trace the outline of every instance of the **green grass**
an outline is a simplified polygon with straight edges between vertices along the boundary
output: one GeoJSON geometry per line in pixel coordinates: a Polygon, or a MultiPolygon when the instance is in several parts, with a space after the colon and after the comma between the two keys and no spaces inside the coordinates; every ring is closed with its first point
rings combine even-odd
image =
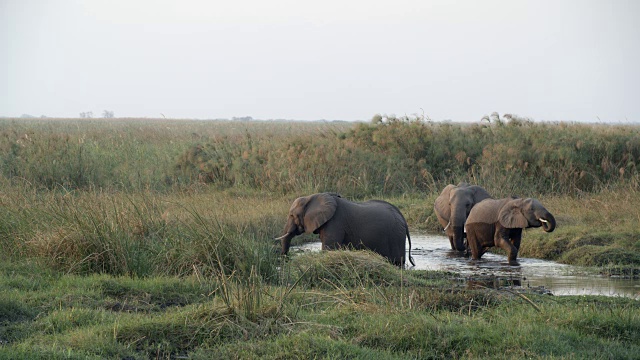
{"type": "MultiPolygon", "coordinates": [[[[14,359],[61,358],[274,358],[638,358],[640,329],[638,301],[621,298],[589,297],[553,297],[500,290],[468,289],[447,273],[398,270],[373,253],[325,252],[280,258],[272,238],[281,235],[290,204],[298,196],[320,191],[338,191],[351,200],[384,199],[400,207],[412,231],[439,232],[433,202],[445,184],[466,181],[482,185],[496,197],[514,195],[538,197],[556,217],[559,227],[549,235],[536,228],[525,232],[520,255],[594,267],[609,275],[636,276],[640,273],[639,245],[640,197],[637,164],[640,154],[639,127],[536,123],[519,121],[472,124],[440,124],[402,119],[374,124],[149,120],[1,120],[0,130],[0,358],[14,359]]],[[[295,241],[306,241],[316,236],[300,236],[295,241]]]]}
{"type": "Polygon", "coordinates": [[[640,275],[640,230],[637,225],[640,218],[640,211],[637,206],[640,201],[640,193],[627,188],[608,190],[593,194],[585,194],[578,198],[565,196],[545,198],[543,201],[552,213],[557,214],[558,228],[551,234],[544,233],[538,229],[532,229],[524,232],[520,256],[548,259],[574,265],[597,267],[606,275],[621,275],[627,277],[636,277],[640,275]]]}
{"type": "Polygon", "coordinates": [[[544,295],[524,294],[528,301],[509,292],[493,290],[470,290],[447,278],[446,274],[418,271],[406,272],[384,262],[377,255],[357,252],[293,258],[283,271],[280,283],[270,285],[258,279],[251,285],[239,276],[219,277],[157,277],[145,279],[106,275],[61,275],[33,264],[1,263],[0,290],[3,296],[0,306],[0,358],[138,358],[187,356],[191,358],[364,358],[584,358],[635,358],[640,352],[636,339],[640,336],[640,306],[637,301],[622,298],[582,297],[553,298],[544,295]],[[341,271],[348,273],[364,262],[375,264],[358,277],[334,277],[341,271]],[[337,271],[335,257],[341,257],[342,269],[337,271]],[[314,273],[302,266],[310,262],[314,273]]]}
{"type": "Polygon", "coordinates": [[[0,123],[0,174],[15,182],[27,182],[31,187],[51,189],[63,188],[68,190],[94,188],[172,191],[176,188],[205,183],[221,188],[240,187],[280,193],[334,190],[350,196],[394,195],[419,192],[435,193],[448,183],[466,180],[483,184],[497,197],[532,194],[576,195],[605,189],[612,184],[628,185],[637,190],[640,181],[637,165],[640,158],[640,126],[613,126],[561,123],[537,123],[519,120],[467,124],[437,123],[407,119],[376,123],[310,122],[247,122],[168,120],[28,120],[2,119],[0,123]]]}

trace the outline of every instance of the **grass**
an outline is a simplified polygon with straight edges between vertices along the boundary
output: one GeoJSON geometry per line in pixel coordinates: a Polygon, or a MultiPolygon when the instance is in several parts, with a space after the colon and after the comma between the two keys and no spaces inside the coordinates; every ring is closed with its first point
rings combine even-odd
{"type": "Polygon", "coordinates": [[[281,283],[270,285],[259,280],[252,286],[238,277],[158,277],[143,279],[106,275],[62,275],[34,264],[2,263],[0,286],[3,296],[0,306],[0,357],[5,358],[221,358],[374,358],[499,358],[546,357],[635,358],[640,351],[636,340],[640,334],[640,306],[635,300],[598,297],[571,297],[555,298],[533,294],[525,295],[536,307],[509,292],[465,289],[440,273],[406,272],[382,261],[377,255],[357,252],[293,258],[283,271],[281,283]],[[375,264],[358,277],[336,277],[337,273],[350,274],[362,263],[375,264]],[[257,298],[246,297],[249,291],[257,298]]]}
{"type": "Polygon", "coordinates": [[[640,192],[623,188],[606,190],[593,194],[585,194],[580,197],[551,197],[543,200],[552,213],[559,214],[557,218],[559,226],[553,234],[546,234],[536,229],[526,231],[521,247],[520,256],[548,259],[575,265],[597,267],[606,275],[618,275],[628,277],[637,277],[640,273],[640,230],[637,225],[640,214],[637,205],[640,201],[640,192]]]}
{"type": "Polygon", "coordinates": [[[637,190],[640,183],[637,163],[640,158],[640,128],[636,126],[612,126],[559,123],[537,123],[517,119],[507,122],[462,124],[438,123],[407,118],[373,124],[333,122],[252,122],[165,120],[0,120],[0,173],[13,182],[26,182],[36,188],[54,189],[61,187],[68,190],[94,188],[171,191],[176,188],[205,183],[221,188],[240,187],[283,194],[331,190],[357,197],[385,194],[394,195],[408,193],[437,192],[448,183],[464,180],[482,184],[497,197],[524,194],[578,195],[605,189],[612,184],[623,184],[637,190]]]}
{"type": "MultiPolygon", "coordinates": [[[[399,206],[413,231],[439,232],[432,204],[444,185],[465,180],[485,186],[495,197],[515,195],[538,197],[556,217],[559,227],[549,235],[538,229],[525,231],[520,255],[594,267],[609,275],[636,276],[640,271],[638,223],[640,219],[637,162],[639,157],[638,127],[535,123],[520,121],[467,124],[435,123],[405,119],[388,119],[376,124],[143,120],[1,120],[0,125],[0,336],[0,358],[14,359],[57,358],[250,358],[637,358],[640,353],[640,312],[635,299],[596,297],[555,297],[493,289],[468,289],[447,273],[398,270],[373,253],[361,252],[326,252],[279,258],[273,238],[282,234],[287,212],[295,197],[319,191],[338,191],[352,200],[383,199],[399,206]]],[[[307,241],[315,236],[300,236],[295,241],[307,241]]]]}

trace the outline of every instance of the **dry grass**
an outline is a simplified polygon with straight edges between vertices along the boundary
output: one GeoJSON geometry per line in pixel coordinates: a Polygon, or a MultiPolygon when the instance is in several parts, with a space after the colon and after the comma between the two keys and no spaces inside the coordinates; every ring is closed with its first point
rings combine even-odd
{"type": "Polygon", "coordinates": [[[545,197],[543,203],[556,217],[558,227],[554,233],[544,234],[539,231],[529,231],[525,234],[521,247],[521,256],[541,258],[577,265],[601,267],[603,272],[608,275],[619,275],[631,277],[640,276],[640,230],[637,225],[640,218],[640,209],[637,205],[640,201],[640,193],[631,188],[619,187],[592,194],[584,194],[580,197],[560,196],[545,197]]]}

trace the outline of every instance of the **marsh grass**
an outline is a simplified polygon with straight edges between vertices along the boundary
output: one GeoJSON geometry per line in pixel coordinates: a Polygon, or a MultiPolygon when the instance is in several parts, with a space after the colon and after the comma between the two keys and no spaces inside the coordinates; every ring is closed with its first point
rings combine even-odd
{"type": "Polygon", "coordinates": [[[468,289],[445,273],[401,270],[368,252],[325,252],[280,258],[272,238],[281,235],[289,206],[297,196],[320,191],[338,191],[351,200],[384,199],[399,206],[413,230],[439,231],[432,204],[443,185],[464,180],[483,185],[495,196],[537,196],[559,220],[554,234],[526,231],[520,255],[602,267],[612,272],[636,272],[638,243],[638,127],[516,122],[457,124],[400,120],[375,124],[130,120],[40,120],[32,121],[0,120],[0,358],[363,358],[637,358],[640,323],[638,301],[597,297],[552,298],[527,293],[525,297],[504,290],[468,289]]]}
{"type": "Polygon", "coordinates": [[[583,194],[579,197],[548,197],[541,200],[553,214],[557,214],[558,227],[554,233],[546,234],[537,229],[527,230],[523,236],[520,254],[522,256],[547,259],[575,265],[597,267],[606,275],[619,275],[627,277],[637,277],[640,273],[640,258],[637,253],[640,248],[640,230],[638,226],[640,211],[637,206],[640,201],[640,192],[627,188],[616,188],[590,194],[583,194]]]}
{"type": "Polygon", "coordinates": [[[0,289],[5,295],[0,303],[0,358],[241,358],[333,358],[337,356],[356,358],[557,358],[576,357],[633,359],[640,351],[636,340],[640,334],[640,309],[636,300],[596,297],[573,297],[555,298],[533,294],[526,295],[537,306],[537,310],[515,295],[497,290],[467,290],[439,273],[416,272],[412,275],[380,260],[376,255],[364,252],[340,253],[343,271],[350,273],[358,262],[375,262],[368,273],[325,282],[339,271],[335,258],[306,256],[286,264],[292,282],[280,285],[265,284],[255,273],[247,278],[231,275],[224,278],[218,276],[158,277],[143,279],[105,275],[80,276],[51,273],[44,268],[3,263],[0,289]],[[311,270],[297,268],[296,261],[311,262],[319,277],[303,279],[311,270]],[[387,281],[376,282],[382,272],[387,281]]]}
{"type": "Polygon", "coordinates": [[[446,184],[463,180],[483,184],[497,197],[521,194],[565,194],[572,195],[603,190],[613,185],[622,184],[637,191],[640,183],[637,165],[640,158],[640,129],[636,126],[613,126],[564,123],[541,123],[519,120],[467,124],[437,123],[406,118],[376,123],[186,121],[168,120],[0,120],[0,173],[12,181],[25,181],[35,188],[85,189],[90,188],[169,191],[204,183],[220,188],[239,187],[279,193],[337,191],[350,196],[392,195],[420,192],[436,193],[446,184]]]}
{"type": "Polygon", "coordinates": [[[81,274],[100,273],[135,276],[168,275],[186,276],[197,272],[206,276],[219,272],[249,275],[253,271],[266,279],[278,277],[273,265],[277,261],[272,238],[280,232],[287,200],[279,198],[264,198],[259,209],[252,204],[256,200],[246,196],[244,201],[232,191],[228,193],[207,191],[183,192],[168,195],[154,192],[131,193],[99,191],[41,192],[8,185],[3,208],[5,225],[0,242],[3,247],[3,256],[33,259],[61,272],[81,274]]]}

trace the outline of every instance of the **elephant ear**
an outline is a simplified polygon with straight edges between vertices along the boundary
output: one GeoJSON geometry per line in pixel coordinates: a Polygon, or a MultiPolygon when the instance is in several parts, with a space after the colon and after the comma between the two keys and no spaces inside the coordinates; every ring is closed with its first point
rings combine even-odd
{"type": "Polygon", "coordinates": [[[450,201],[450,192],[457,187],[455,185],[449,184],[443,190],[436,200],[434,205],[434,209],[437,216],[448,222],[451,216],[450,201]]]}
{"type": "Polygon", "coordinates": [[[304,227],[306,233],[313,233],[330,219],[332,218],[335,213],[337,206],[337,202],[334,196],[329,193],[322,193],[313,195],[306,205],[304,216],[304,227]]]}
{"type": "Polygon", "coordinates": [[[507,201],[505,205],[501,209],[499,213],[499,221],[502,226],[506,228],[527,228],[529,224],[525,216],[522,211],[522,208],[524,204],[524,200],[519,198],[507,201]]]}

